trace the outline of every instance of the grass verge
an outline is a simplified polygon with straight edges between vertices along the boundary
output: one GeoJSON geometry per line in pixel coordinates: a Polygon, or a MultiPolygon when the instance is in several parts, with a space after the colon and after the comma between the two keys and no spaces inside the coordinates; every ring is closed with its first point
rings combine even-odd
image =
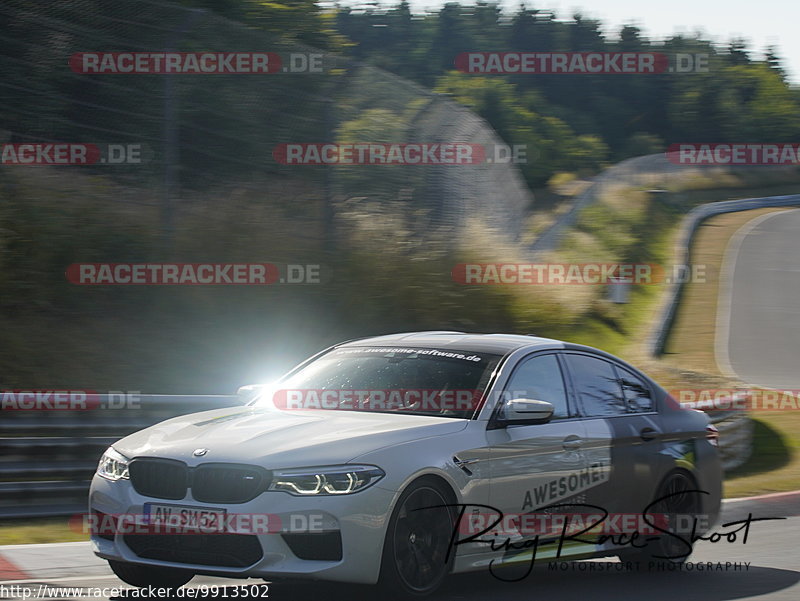
{"type": "Polygon", "coordinates": [[[54,543],[84,541],[88,540],[88,535],[77,532],[71,529],[67,518],[38,518],[29,520],[14,520],[0,521],[0,545],[34,544],[39,543],[54,543]]]}
{"type": "MultiPolygon", "coordinates": [[[[726,248],[730,239],[740,227],[760,215],[786,209],[767,208],[722,215],[709,219],[698,229],[691,254],[692,264],[706,264],[707,279],[704,283],[693,283],[686,286],[680,307],[666,347],[666,352],[662,362],[668,368],[679,371],[689,365],[696,372],[708,374],[709,388],[734,386],[738,384],[726,382],[715,361],[715,330],[720,273],[726,248]]],[[[753,451],[750,460],[740,467],[726,474],[725,497],[742,497],[774,492],[783,492],[800,488],[800,416],[795,411],[760,413],[753,415],[754,425],[753,451]]]]}

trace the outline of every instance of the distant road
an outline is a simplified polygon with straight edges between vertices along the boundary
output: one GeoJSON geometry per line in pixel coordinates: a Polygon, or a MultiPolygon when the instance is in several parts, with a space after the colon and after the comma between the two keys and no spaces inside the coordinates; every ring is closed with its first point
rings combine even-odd
{"type": "Polygon", "coordinates": [[[720,312],[717,343],[717,357],[721,367],[731,371],[741,379],[751,385],[772,388],[800,388],[800,210],[796,209],[762,216],[745,225],[732,240],[726,255],[727,287],[724,281],[720,292],[720,312]]]}

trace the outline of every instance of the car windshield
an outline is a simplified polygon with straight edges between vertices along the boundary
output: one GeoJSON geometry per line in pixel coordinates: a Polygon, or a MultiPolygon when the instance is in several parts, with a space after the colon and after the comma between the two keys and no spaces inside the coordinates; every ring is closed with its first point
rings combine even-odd
{"type": "Polygon", "coordinates": [[[371,347],[347,347],[332,350],[268,389],[254,403],[258,406],[271,406],[284,410],[312,409],[402,413],[470,419],[479,408],[487,384],[501,356],[487,353],[435,348],[371,347]]]}

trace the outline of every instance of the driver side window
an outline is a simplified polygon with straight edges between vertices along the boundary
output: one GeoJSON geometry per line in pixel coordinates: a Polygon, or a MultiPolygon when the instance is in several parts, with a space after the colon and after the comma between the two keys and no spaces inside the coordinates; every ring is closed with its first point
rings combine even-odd
{"type": "Polygon", "coordinates": [[[553,419],[569,417],[565,386],[560,366],[556,355],[552,354],[546,355],[539,355],[523,361],[514,371],[506,387],[504,398],[508,400],[514,398],[523,398],[546,401],[554,405],[553,419]]]}

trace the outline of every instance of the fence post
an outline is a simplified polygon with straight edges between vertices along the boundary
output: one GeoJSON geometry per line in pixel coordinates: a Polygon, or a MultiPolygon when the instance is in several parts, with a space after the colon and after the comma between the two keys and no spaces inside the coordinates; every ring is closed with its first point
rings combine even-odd
{"type": "MultiPolygon", "coordinates": [[[[169,255],[172,251],[174,227],[174,211],[173,202],[174,190],[178,181],[177,172],[180,160],[178,131],[179,127],[177,114],[178,99],[175,93],[173,75],[167,71],[164,75],[164,106],[163,110],[164,124],[163,130],[164,144],[164,192],[162,208],[162,251],[169,255]]],[[[205,9],[191,9],[190,13],[177,29],[173,29],[167,38],[165,52],[174,52],[178,43],[201,15],[205,13],[205,9]]]]}

